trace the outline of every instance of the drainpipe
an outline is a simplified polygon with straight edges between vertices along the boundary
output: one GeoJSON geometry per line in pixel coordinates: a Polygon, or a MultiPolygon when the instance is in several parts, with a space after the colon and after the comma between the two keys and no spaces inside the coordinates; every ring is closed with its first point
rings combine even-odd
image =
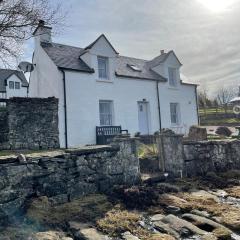
{"type": "Polygon", "coordinates": [[[67,111],[66,96],[66,85],[65,76],[65,72],[62,68],[61,70],[63,74],[63,84],[64,100],[64,116],[65,132],[65,147],[67,150],[68,146],[68,136],[67,132],[68,134],[67,128],[68,130],[67,125],[67,111]]]}
{"type": "Polygon", "coordinates": [[[197,90],[197,86],[195,86],[195,93],[196,105],[197,117],[198,121],[198,125],[200,125],[200,121],[199,110],[198,101],[197,90]]]}
{"type": "Polygon", "coordinates": [[[161,115],[161,113],[160,101],[159,90],[159,83],[160,82],[156,81],[156,87],[157,95],[158,109],[159,123],[159,129],[161,132],[162,128],[161,115]]]}

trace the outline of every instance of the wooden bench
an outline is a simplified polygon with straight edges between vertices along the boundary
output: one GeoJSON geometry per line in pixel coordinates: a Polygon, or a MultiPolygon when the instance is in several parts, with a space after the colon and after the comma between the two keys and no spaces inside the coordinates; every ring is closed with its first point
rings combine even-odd
{"type": "Polygon", "coordinates": [[[97,126],[96,129],[96,144],[99,145],[104,145],[108,144],[112,141],[114,137],[123,133],[124,132],[128,134],[128,130],[122,130],[121,126],[97,126]]]}

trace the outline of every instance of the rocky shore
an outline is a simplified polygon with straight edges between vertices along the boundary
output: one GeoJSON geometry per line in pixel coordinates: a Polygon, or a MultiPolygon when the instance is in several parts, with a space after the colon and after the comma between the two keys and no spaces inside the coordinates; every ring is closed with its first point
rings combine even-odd
{"type": "Polygon", "coordinates": [[[0,237],[1,240],[24,240],[79,240],[83,239],[88,240],[170,240],[179,239],[188,240],[192,239],[207,240],[221,239],[220,240],[240,239],[240,172],[236,171],[232,171],[224,174],[217,175],[213,173],[208,173],[205,177],[190,179],[164,179],[158,176],[144,180],[140,185],[129,188],[122,186],[115,187],[109,195],[96,194],[83,197],[74,200],[63,204],[57,204],[46,196],[30,199],[23,210],[22,214],[17,215],[1,226],[0,237]]]}

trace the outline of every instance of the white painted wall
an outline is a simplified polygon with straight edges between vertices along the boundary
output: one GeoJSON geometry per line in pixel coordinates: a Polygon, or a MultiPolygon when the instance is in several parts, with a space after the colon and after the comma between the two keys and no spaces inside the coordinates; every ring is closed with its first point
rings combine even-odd
{"type": "Polygon", "coordinates": [[[38,35],[35,39],[35,47],[33,60],[33,64],[36,64],[32,73],[31,71],[29,86],[29,97],[43,97],[41,98],[49,97],[55,97],[59,99],[59,124],[60,146],[65,148],[65,130],[64,119],[65,119],[64,115],[63,82],[63,75],[62,73],[48,56],[47,54],[40,45],[40,38],[38,35]]]}
{"type": "MultiPolygon", "coordinates": [[[[68,139],[69,147],[74,147],[87,144],[94,144],[96,141],[96,126],[100,126],[99,111],[99,100],[113,100],[114,110],[114,125],[121,125],[123,129],[128,129],[131,134],[138,132],[138,102],[144,99],[148,102],[149,110],[150,135],[159,129],[158,107],[156,89],[156,82],[148,80],[121,78],[115,77],[115,67],[117,54],[113,50],[106,42],[104,38],[101,38],[85,57],[95,71],[94,75],[80,72],[66,71],[67,118],[68,128],[68,139]],[[98,75],[97,56],[104,56],[109,58],[109,73],[110,79],[107,81],[102,81],[98,79],[98,75]]],[[[36,39],[36,47],[33,61],[36,65],[30,79],[30,96],[37,97],[43,97],[54,96],[60,99],[59,110],[59,121],[60,141],[61,147],[65,147],[64,136],[63,87],[62,74],[40,46],[36,39]]],[[[188,130],[189,126],[197,123],[197,118],[195,92],[195,87],[180,84],[180,74],[179,77],[179,83],[176,88],[170,87],[168,83],[159,83],[159,90],[161,106],[162,127],[167,128],[171,127],[170,114],[170,102],[177,102],[180,104],[181,114],[181,123],[179,127],[183,133],[188,130]]],[[[161,71],[161,74],[168,78],[167,66],[175,66],[179,68],[179,64],[172,55],[164,64],[156,68],[155,71],[161,71]]]]}
{"type": "Polygon", "coordinates": [[[21,80],[14,74],[10,76],[7,80],[6,92],[6,96],[7,98],[16,97],[27,97],[27,87],[22,87],[21,80]],[[15,89],[15,88],[14,86],[14,89],[10,89],[9,86],[9,82],[12,81],[13,81],[15,86],[15,84],[15,82],[21,83],[20,84],[20,89],[15,89]]]}

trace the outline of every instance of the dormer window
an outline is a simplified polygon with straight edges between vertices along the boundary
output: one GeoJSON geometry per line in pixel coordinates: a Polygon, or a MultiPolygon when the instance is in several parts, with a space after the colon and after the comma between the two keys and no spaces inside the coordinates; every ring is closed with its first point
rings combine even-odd
{"type": "Polygon", "coordinates": [[[168,68],[169,80],[169,85],[172,86],[176,86],[177,84],[177,69],[175,68],[170,67],[168,68]]]}
{"type": "Polygon", "coordinates": [[[141,72],[142,70],[137,66],[132,64],[128,64],[126,65],[134,71],[141,72]]]}
{"type": "Polygon", "coordinates": [[[109,69],[108,71],[109,67],[109,62],[107,57],[98,56],[97,58],[98,60],[98,70],[99,78],[102,79],[109,79],[109,69]]]}

